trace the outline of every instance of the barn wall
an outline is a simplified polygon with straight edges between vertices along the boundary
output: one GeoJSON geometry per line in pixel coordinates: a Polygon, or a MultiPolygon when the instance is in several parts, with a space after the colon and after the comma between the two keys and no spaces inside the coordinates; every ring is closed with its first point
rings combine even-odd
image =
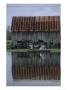
{"type": "Polygon", "coordinates": [[[13,32],[12,37],[13,47],[15,45],[17,41],[26,40],[32,40],[34,43],[34,41],[43,40],[45,42],[50,43],[48,42],[53,41],[55,43],[60,42],[60,32],[13,32]]]}

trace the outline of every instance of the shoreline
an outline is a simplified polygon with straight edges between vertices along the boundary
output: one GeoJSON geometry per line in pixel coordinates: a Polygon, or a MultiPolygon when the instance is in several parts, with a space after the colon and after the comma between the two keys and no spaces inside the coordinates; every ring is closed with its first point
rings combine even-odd
{"type": "Polygon", "coordinates": [[[57,49],[53,48],[55,49],[46,49],[42,50],[36,49],[7,49],[8,52],[51,52],[56,53],[60,53],[61,50],[56,48],[57,49]]]}

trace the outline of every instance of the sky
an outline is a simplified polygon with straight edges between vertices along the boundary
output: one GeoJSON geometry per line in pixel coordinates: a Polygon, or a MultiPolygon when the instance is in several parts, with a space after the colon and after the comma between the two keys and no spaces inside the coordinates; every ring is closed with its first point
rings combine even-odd
{"type": "Polygon", "coordinates": [[[7,26],[11,26],[12,17],[15,16],[59,16],[60,14],[60,4],[7,4],[6,9],[7,10],[6,13],[7,22],[7,26]]]}

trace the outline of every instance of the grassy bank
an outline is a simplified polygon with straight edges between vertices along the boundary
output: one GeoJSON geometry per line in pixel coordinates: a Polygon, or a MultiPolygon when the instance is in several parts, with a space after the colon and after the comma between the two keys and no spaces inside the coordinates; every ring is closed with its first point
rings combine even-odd
{"type": "Polygon", "coordinates": [[[52,52],[60,52],[61,50],[57,48],[53,48],[51,49],[47,49],[50,50],[52,52]]]}
{"type": "Polygon", "coordinates": [[[42,52],[46,51],[51,52],[56,52],[54,53],[60,52],[60,49],[47,49],[43,50],[35,49],[7,49],[7,51],[12,52],[42,52]]]}

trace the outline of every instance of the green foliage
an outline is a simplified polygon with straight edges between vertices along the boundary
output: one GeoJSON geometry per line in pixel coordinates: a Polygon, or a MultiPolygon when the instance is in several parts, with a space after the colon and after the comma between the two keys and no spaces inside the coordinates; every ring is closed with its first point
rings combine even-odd
{"type": "Polygon", "coordinates": [[[7,41],[6,45],[7,49],[11,49],[12,42],[10,41],[12,40],[7,40],[7,41]]]}
{"type": "Polygon", "coordinates": [[[7,26],[7,32],[6,30],[7,40],[11,40],[11,31],[9,26],[7,26]]]}

